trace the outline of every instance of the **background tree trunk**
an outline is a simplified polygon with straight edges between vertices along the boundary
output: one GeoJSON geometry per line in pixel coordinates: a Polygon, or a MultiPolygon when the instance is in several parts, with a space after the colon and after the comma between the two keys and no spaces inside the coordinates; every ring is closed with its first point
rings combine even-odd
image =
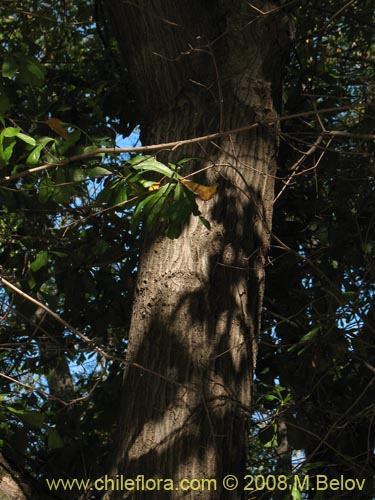
{"type": "MultiPolygon", "coordinates": [[[[125,372],[120,431],[116,436],[117,452],[112,473],[133,477],[141,473],[147,478],[170,478],[174,479],[213,478],[218,480],[217,492],[183,492],[183,498],[242,498],[241,485],[235,492],[225,493],[219,482],[227,474],[235,474],[241,479],[245,471],[250,397],[257,350],[256,343],[262,305],[265,257],[269,243],[275,170],[278,147],[278,127],[261,125],[253,131],[225,137],[216,143],[195,145],[159,156],[163,160],[174,161],[186,157],[197,158],[184,173],[205,169],[204,173],[193,179],[208,184],[219,182],[218,194],[208,202],[199,201],[201,213],[212,224],[209,232],[196,217],[191,219],[177,240],[160,236],[156,229],[144,237],[129,340],[128,364],[125,372]]],[[[139,1],[134,3],[112,0],[106,2],[108,17],[129,71],[139,109],[143,143],[156,143],[187,138],[241,126],[275,116],[280,89],[281,72],[288,43],[288,23],[281,20],[279,10],[263,15],[257,9],[265,12],[276,8],[272,2],[192,1],[139,1]]],[[[181,491],[162,492],[162,499],[181,499],[181,491]]],[[[118,498],[144,498],[141,492],[121,493],[118,498]]],[[[161,492],[146,492],[147,499],[160,498],[161,492]]]]}

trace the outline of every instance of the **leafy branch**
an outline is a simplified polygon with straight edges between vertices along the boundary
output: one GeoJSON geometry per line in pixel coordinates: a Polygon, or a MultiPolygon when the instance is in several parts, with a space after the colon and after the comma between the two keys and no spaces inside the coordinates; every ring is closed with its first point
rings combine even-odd
{"type": "Polygon", "coordinates": [[[276,123],[299,118],[303,118],[320,114],[340,113],[342,111],[366,107],[366,103],[354,103],[349,105],[332,107],[292,114],[279,117],[273,116],[265,119],[260,122],[256,122],[248,125],[221,132],[218,132],[188,139],[169,142],[152,145],[124,148],[100,147],[78,154],[69,157],[62,160],[49,162],[14,174],[5,176],[0,180],[0,184],[2,184],[25,177],[29,175],[42,172],[54,167],[60,167],[98,156],[107,155],[117,155],[123,153],[146,153],[156,151],[171,150],[173,151],[183,146],[196,143],[211,141],[219,138],[252,130],[262,125],[272,125],[276,123]]]}

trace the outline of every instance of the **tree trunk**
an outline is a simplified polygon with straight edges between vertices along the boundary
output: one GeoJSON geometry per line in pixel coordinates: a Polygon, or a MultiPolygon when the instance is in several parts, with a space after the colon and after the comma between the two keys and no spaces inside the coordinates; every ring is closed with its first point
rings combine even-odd
{"type": "MultiPolygon", "coordinates": [[[[179,238],[172,241],[155,231],[144,235],[129,340],[127,364],[124,376],[120,431],[116,436],[117,453],[112,473],[132,478],[140,474],[147,478],[170,478],[174,480],[174,491],[156,491],[108,492],[107,498],[157,499],[198,498],[242,498],[242,478],[246,467],[248,422],[264,283],[264,266],[269,240],[278,139],[278,125],[258,125],[255,130],[226,136],[214,144],[205,142],[162,154],[160,158],[172,162],[185,157],[196,158],[184,173],[205,169],[195,180],[206,184],[219,183],[218,194],[209,201],[198,201],[203,216],[210,221],[211,231],[207,230],[196,217],[190,219],[179,238]],[[211,477],[217,481],[216,491],[178,491],[179,480],[211,477]],[[236,491],[227,493],[220,484],[226,474],[235,474],[241,483],[236,491]]],[[[273,2],[202,1],[142,0],[136,3],[108,0],[106,6],[109,20],[130,74],[139,110],[143,144],[182,139],[235,128],[276,116],[284,56],[288,46],[288,24],[281,19],[279,10],[262,15],[258,8],[265,12],[276,8],[273,2]]]]}

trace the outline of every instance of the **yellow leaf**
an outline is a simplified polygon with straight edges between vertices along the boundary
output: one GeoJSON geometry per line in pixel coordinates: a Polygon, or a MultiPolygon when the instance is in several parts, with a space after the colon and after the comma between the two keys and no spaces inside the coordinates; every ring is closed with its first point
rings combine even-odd
{"type": "Polygon", "coordinates": [[[51,128],[49,129],[51,129],[65,139],[67,139],[68,135],[67,131],[63,128],[62,123],[63,123],[60,119],[56,118],[50,118],[47,120],[43,122],[51,128]]]}
{"type": "Polygon", "coordinates": [[[160,182],[157,182],[148,187],[148,191],[154,191],[159,189],[160,187],[160,182]]]}
{"type": "Polygon", "coordinates": [[[196,183],[185,179],[181,179],[180,182],[187,188],[195,194],[201,199],[204,201],[207,201],[211,199],[216,193],[218,188],[218,184],[214,184],[210,186],[207,186],[196,183]]]}

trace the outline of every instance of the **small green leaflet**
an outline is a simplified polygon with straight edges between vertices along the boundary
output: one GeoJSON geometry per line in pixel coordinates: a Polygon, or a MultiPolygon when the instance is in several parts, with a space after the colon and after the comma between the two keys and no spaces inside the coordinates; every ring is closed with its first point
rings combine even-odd
{"type": "MultiPolygon", "coordinates": [[[[300,344],[306,344],[313,340],[318,334],[320,331],[320,326],[316,326],[311,330],[303,336],[301,338],[298,343],[288,348],[287,352],[293,352],[301,348],[300,344]]],[[[305,346],[299,353],[300,354],[309,346],[305,346]]]]}
{"type": "Polygon", "coordinates": [[[178,178],[182,177],[169,167],[158,161],[152,156],[137,156],[126,162],[130,165],[136,170],[151,171],[159,173],[169,178],[175,177],[178,178]]]}
{"type": "Polygon", "coordinates": [[[299,343],[309,342],[310,341],[316,337],[320,330],[320,326],[316,326],[318,327],[315,327],[302,337],[299,341],[299,343]]]}
{"type": "Polygon", "coordinates": [[[33,138],[21,132],[19,132],[16,134],[16,138],[17,137],[26,143],[32,146],[35,146],[36,144],[36,140],[33,138]]]}
{"type": "Polygon", "coordinates": [[[100,166],[95,166],[97,167],[89,168],[76,168],[72,170],[71,177],[73,181],[78,182],[86,180],[88,178],[94,178],[104,176],[112,175],[113,173],[109,170],[105,168],[100,166]]]}
{"type": "Polygon", "coordinates": [[[5,78],[12,79],[15,75],[17,71],[17,63],[16,59],[12,56],[9,56],[4,59],[2,67],[2,76],[5,78]]]}
{"type": "Polygon", "coordinates": [[[49,428],[47,432],[48,440],[48,448],[51,449],[55,449],[60,448],[64,446],[64,442],[61,436],[57,430],[57,429],[53,428],[49,428]]]}
{"type": "Polygon", "coordinates": [[[41,153],[44,147],[43,145],[38,145],[40,146],[35,147],[31,153],[28,156],[26,160],[26,163],[29,165],[34,165],[38,163],[40,158],[41,153]]]}
{"type": "Polygon", "coordinates": [[[293,484],[292,491],[292,500],[302,500],[302,496],[300,491],[297,489],[296,484],[293,484]]]}
{"type": "Polygon", "coordinates": [[[47,265],[48,261],[48,252],[46,251],[42,251],[37,254],[37,255],[34,261],[30,263],[30,269],[35,272],[37,271],[46,265],[47,265]]]}
{"type": "Polygon", "coordinates": [[[33,428],[40,429],[44,423],[45,415],[40,412],[31,410],[19,409],[21,410],[9,406],[5,408],[11,413],[15,415],[23,421],[28,426],[33,428]]]}

